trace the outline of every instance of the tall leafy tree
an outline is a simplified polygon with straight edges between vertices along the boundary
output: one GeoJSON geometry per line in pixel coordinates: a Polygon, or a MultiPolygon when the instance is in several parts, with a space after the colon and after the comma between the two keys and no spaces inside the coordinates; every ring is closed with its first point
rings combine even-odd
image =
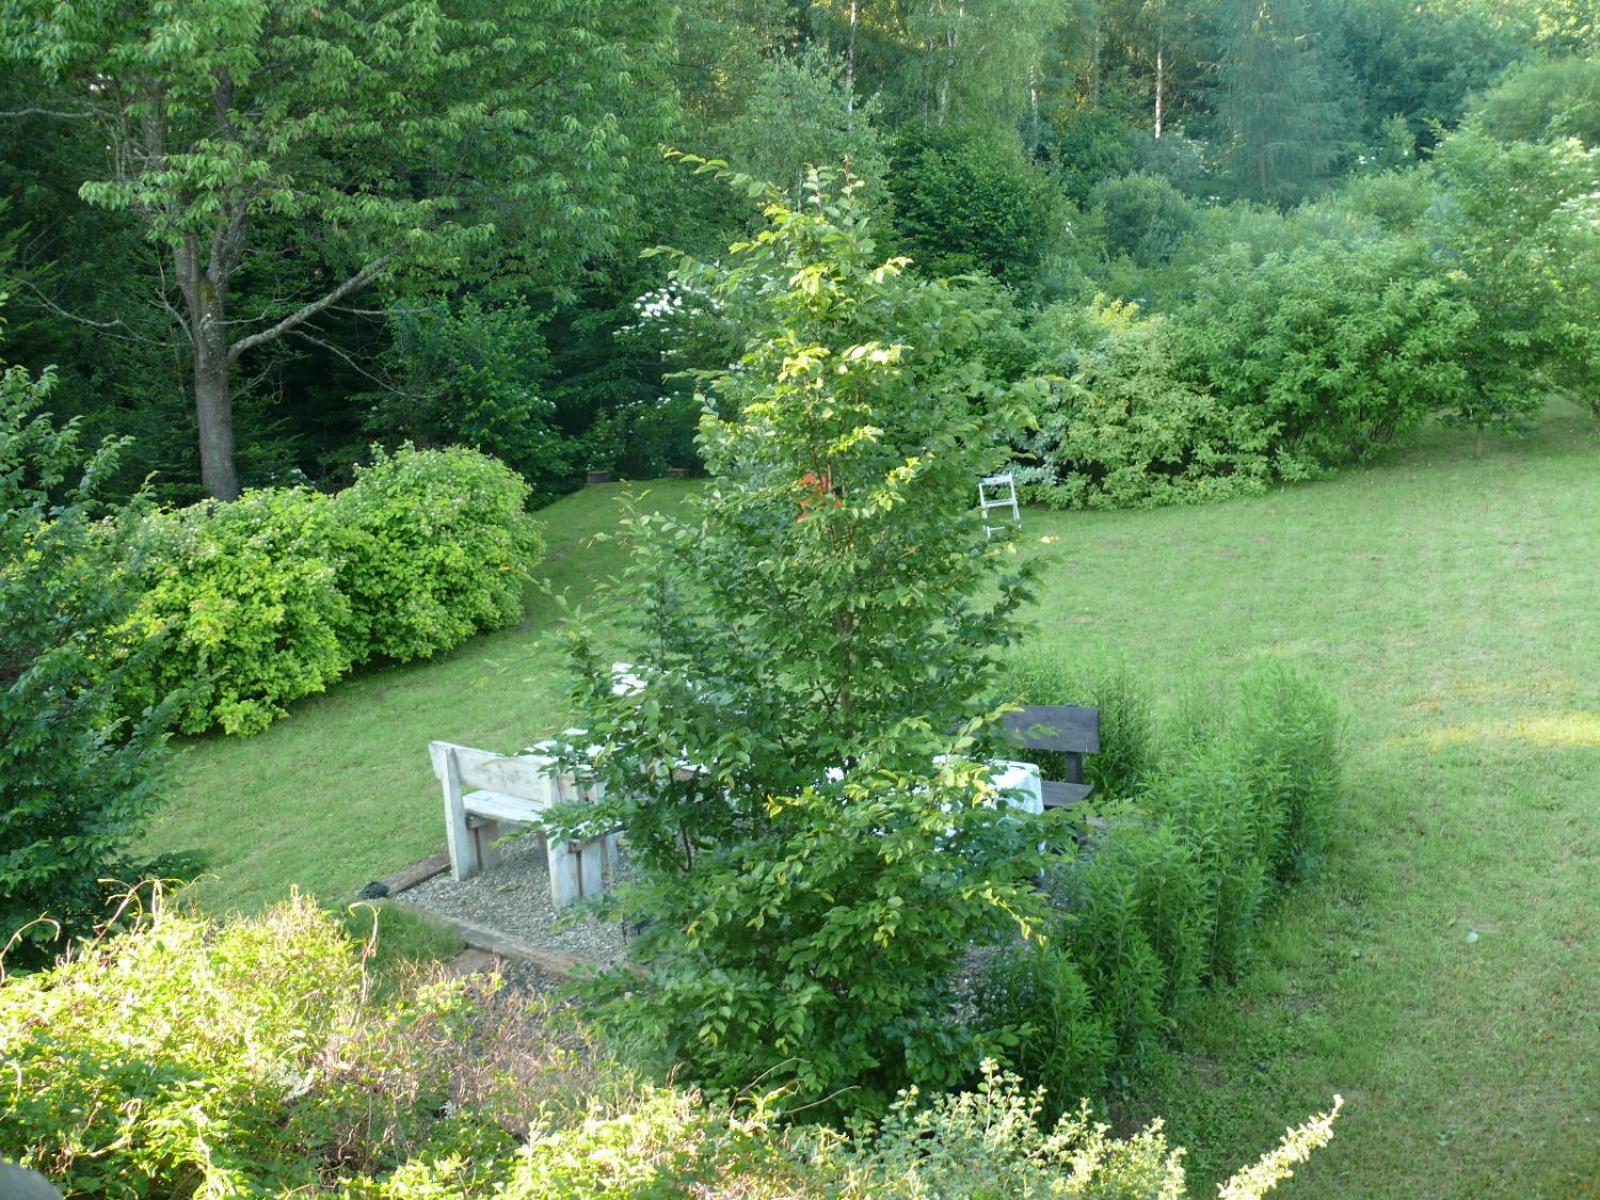
{"type": "Polygon", "coordinates": [[[189,353],[204,485],[225,500],[240,492],[231,410],[234,376],[241,359],[298,331],[380,281],[390,289],[508,263],[556,279],[612,239],[624,193],[627,142],[612,108],[629,87],[630,46],[651,43],[652,5],[608,0],[521,0],[506,7],[473,0],[148,0],[113,7],[78,0],[18,0],[0,16],[0,42],[55,86],[75,93],[69,116],[95,125],[108,151],[104,170],[80,188],[88,203],[133,214],[162,253],[155,287],[181,328],[189,353]],[[291,251],[297,270],[276,270],[275,256],[291,251]]]}
{"type": "Polygon", "coordinates": [[[1326,55],[1305,7],[1293,0],[1225,0],[1219,21],[1222,37],[1218,64],[1217,119],[1228,141],[1225,156],[1237,192],[1244,197],[1279,203],[1297,201],[1331,175],[1350,145],[1348,118],[1340,98],[1349,91],[1339,83],[1336,63],[1326,55]]]}

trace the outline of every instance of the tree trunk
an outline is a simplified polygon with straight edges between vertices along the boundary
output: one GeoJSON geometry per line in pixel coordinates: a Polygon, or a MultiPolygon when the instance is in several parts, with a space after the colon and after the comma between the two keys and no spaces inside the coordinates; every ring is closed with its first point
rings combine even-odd
{"type": "MultiPolygon", "coordinates": [[[[207,491],[217,500],[230,501],[238,498],[241,490],[236,461],[230,393],[230,368],[225,344],[220,336],[212,336],[211,330],[201,330],[195,338],[195,358],[194,387],[202,481],[207,491]]],[[[221,329],[220,314],[215,328],[221,329]]]]}
{"type": "Polygon", "coordinates": [[[1154,140],[1160,140],[1163,130],[1164,104],[1164,23],[1158,27],[1155,66],[1154,129],[1154,140]]]}
{"type": "Polygon", "coordinates": [[[851,0],[849,15],[849,29],[846,58],[845,81],[847,100],[847,114],[853,115],[854,109],[856,39],[859,20],[859,0],[851,0]]]}
{"type": "Polygon", "coordinates": [[[194,394],[203,485],[213,498],[224,501],[237,499],[241,491],[235,455],[230,389],[231,370],[223,287],[201,267],[197,242],[192,237],[172,249],[177,280],[188,315],[188,333],[194,357],[194,394]]]}

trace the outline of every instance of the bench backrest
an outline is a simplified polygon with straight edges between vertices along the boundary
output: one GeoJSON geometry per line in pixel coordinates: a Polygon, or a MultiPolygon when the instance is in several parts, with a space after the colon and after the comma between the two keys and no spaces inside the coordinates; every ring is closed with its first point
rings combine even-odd
{"type": "Polygon", "coordinates": [[[1072,705],[1030,706],[1005,714],[1004,721],[1008,739],[1017,745],[1036,750],[1063,752],[1071,754],[1098,753],[1100,749],[1100,721],[1098,709],[1072,705]]]}
{"type": "Polygon", "coordinates": [[[443,782],[448,774],[447,755],[453,750],[460,784],[464,790],[484,790],[542,802],[552,801],[551,788],[559,770],[555,759],[541,755],[506,756],[487,751],[434,740],[429,747],[434,773],[443,782]]]}

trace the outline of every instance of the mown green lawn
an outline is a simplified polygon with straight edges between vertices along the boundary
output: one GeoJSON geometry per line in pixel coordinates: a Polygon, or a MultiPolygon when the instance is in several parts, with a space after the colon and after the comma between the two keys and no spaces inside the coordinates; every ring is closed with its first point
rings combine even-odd
{"type": "MultiPolygon", "coordinates": [[[[1471,439],[1441,430],[1388,463],[1254,500],[1146,513],[1026,514],[1027,535],[1058,535],[1035,641],[1069,659],[1122,657],[1166,707],[1194,687],[1226,681],[1257,655],[1301,662],[1340,694],[1349,717],[1349,778],[1324,873],[1274,915],[1261,956],[1237,985],[1206,1002],[1181,1033],[1185,1051],[1156,1064],[1123,1115],[1164,1114],[1202,1188],[1341,1091],[1348,1104],[1335,1141],[1283,1194],[1300,1197],[1600,1197],[1600,425],[1559,407],[1534,436],[1471,458],[1471,439]]],[[[542,598],[523,629],[482,639],[441,660],[352,679],[253,740],[203,739],[182,747],[178,793],[154,838],[163,849],[204,848],[218,877],[202,894],[213,909],[253,908],[297,883],[332,898],[440,846],[442,821],[424,747],[432,736],[511,750],[565,723],[559,650],[539,637],[551,624],[542,598]]],[[[546,511],[552,551],[543,575],[577,594],[618,565],[615,547],[585,541],[612,521],[618,488],[591,489],[546,511]]],[[[677,503],[686,485],[654,488],[661,503],[677,503]]]]}

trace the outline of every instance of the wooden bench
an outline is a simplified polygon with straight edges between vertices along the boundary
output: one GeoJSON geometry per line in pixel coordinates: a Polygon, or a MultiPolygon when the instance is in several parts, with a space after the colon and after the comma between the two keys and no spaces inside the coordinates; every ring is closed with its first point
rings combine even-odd
{"type": "Polygon", "coordinates": [[[1092,795],[1094,785],[1084,782],[1083,757],[1100,751],[1100,721],[1098,709],[1071,705],[1056,706],[1029,706],[1005,715],[1004,723],[1008,740],[1015,745],[1033,750],[1063,753],[1066,759],[1066,781],[1042,781],[1042,801],[1044,809],[1059,808],[1082,803],[1092,795]]]}
{"type": "MultiPolygon", "coordinates": [[[[581,800],[596,803],[602,796],[602,784],[582,784],[571,773],[562,773],[555,758],[536,754],[509,756],[434,740],[429,747],[434,772],[443,787],[448,854],[454,879],[467,880],[495,862],[494,842],[502,836],[502,825],[523,826],[544,832],[544,814],[555,805],[581,800]]],[[[617,833],[608,829],[588,839],[573,841],[544,836],[554,903],[559,909],[604,891],[604,876],[617,851],[617,833]]]]}

